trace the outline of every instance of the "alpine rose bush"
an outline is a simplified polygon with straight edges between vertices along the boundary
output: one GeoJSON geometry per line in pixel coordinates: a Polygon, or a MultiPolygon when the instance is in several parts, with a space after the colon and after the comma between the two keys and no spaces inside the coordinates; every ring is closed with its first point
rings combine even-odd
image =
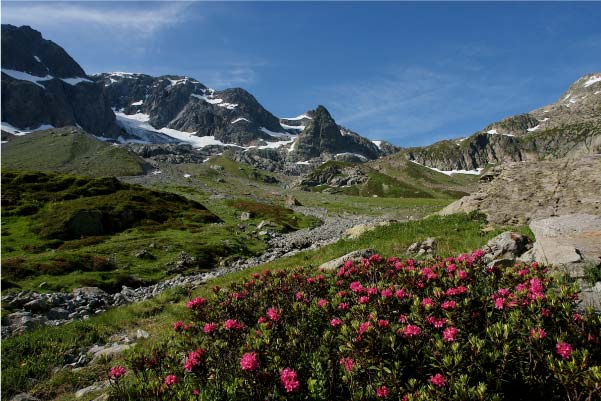
{"type": "Polygon", "coordinates": [[[113,368],[110,373],[114,399],[179,400],[376,400],[386,399],[410,401],[448,400],[462,401],[479,400],[601,400],[601,317],[591,311],[578,310],[577,288],[565,278],[552,276],[546,268],[537,264],[520,264],[507,268],[487,268],[480,251],[451,258],[421,261],[374,257],[357,262],[347,261],[337,271],[327,272],[298,268],[285,271],[255,273],[246,280],[223,288],[215,287],[208,298],[194,298],[187,303],[188,323],[175,322],[168,338],[150,350],[136,349],[130,355],[127,368],[113,368]]]}

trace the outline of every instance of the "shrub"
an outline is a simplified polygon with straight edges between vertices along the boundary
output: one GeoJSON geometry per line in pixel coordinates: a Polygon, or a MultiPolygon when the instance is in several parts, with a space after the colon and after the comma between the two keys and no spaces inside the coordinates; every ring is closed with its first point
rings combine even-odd
{"type": "Polygon", "coordinates": [[[550,275],[546,268],[537,264],[518,264],[510,268],[486,268],[481,251],[452,258],[417,262],[374,256],[359,263],[346,262],[337,272],[317,272],[300,268],[273,273],[268,271],[226,288],[214,288],[212,299],[196,298],[187,303],[189,320],[175,322],[170,338],[149,352],[137,351],[130,356],[126,373],[113,395],[126,399],[212,400],[219,399],[270,400],[365,400],[369,399],[436,400],[593,400],[601,396],[601,318],[590,311],[577,313],[577,288],[550,275]]]}

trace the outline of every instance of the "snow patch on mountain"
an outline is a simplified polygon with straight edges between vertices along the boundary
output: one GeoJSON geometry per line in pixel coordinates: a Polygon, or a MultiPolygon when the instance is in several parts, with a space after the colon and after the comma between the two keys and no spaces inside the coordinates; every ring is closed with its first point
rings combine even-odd
{"type": "Polygon", "coordinates": [[[260,127],[260,130],[265,133],[273,137],[282,138],[290,138],[290,134],[287,133],[277,132],[272,131],[264,127],[260,127]]]}
{"type": "Polygon", "coordinates": [[[282,123],[280,123],[281,127],[285,129],[301,130],[301,131],[305,129],[307,127],[303,125],[293,126],[282,123]]]}
{"type": "Polygon", "coordinates": [[[306,114],[301,114],[301,115],[294,117],[287,118],[283,118],[281,119],[293,121],[297,120],[308,119],[314,119],[306,114]]]}
{"type": "Polygon", "coordinates": [[[356,153],[346,152],[342,152],[344,153],[339,153],[335,155],[336,158],[340,156],[352,156],[360,158],[360,159],[365,161],[369,160],[368,158],[363,155],[356,153]]]}
{"type": "Polygon", "coordinates": [[[585,88],[590,86],[598,82],[601,82],[601,76],[591,76],[584,84],[584,86],[585,88]]]}
{"type": "Polygon", "coordinates": [[[133,103],[130,104],[133,106],[139,106],[143,104],[144,102],[144,100],[140,100],[138,101],[137,101],[133,103]]]}
{"type": "Polygon", "coordinates": [[[540,128],[540,124],[538,125],[534,126],[536,127],[528,128],[527,130],[528,132],[532,132],[538,130],[540,128]]]}
{"type": "Polygon", "coordinates": [[[378,140],[374,140],[371,142],[379,148],[377,149],[381,149],[382,141],[378,140]]]}
{"type": "Polygon", "coordinates": [[[50,129],[55,128],[53,125],[47,124],[43,124],[37,127],[33,128],[27,128],[23,129],[15,127],[7,122],[1,122],[0,124],[1,130],[5,131],[18,136],[25,135],[33,132],[50,129]]]}
{"type": "Polygon", "coordinates": [[[7,69],[1,69],[2,73],[3,73],[17,80],[28,81],[44,89],[46,88],[38,82],[46,81],[55,78],[50,75],[44,77],[40,77],[36,76],[23,72],[15,70],[7,69]]]}
{"type": "Polygon", "coordinates": [[[479,175],[483,169],[484,168],[478,168],[474,170],[442,170],[424,165],[414,160],[409,160],[413,163],[427,168],[440,173],[450,176],[453,174],[462,174],[479,175]]]}
{"type": "Polygon", "coordinates": [[[250,123],[251,121],[243,117],[239,117],[241,118],[237,118],[230,123],[233,124],[234,124],[241,121],[245,121],[250,123]]]}

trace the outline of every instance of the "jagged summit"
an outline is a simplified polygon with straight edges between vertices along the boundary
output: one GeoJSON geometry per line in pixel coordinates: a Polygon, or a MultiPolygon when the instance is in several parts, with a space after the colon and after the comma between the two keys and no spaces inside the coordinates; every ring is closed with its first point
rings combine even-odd
{"type": "Polygon", "coordinates": [[[42,128],[78,125],[94,135],[116,138],[124,133],[116,124],[114,116],[102,87],[91,80],[77,63],[59,46],[53,42],[42,37],[41,33],[27,26],[18,27],[2,24],[1,44],[2,52],[2,129],[14,133],[26,132],[42,128]]]}

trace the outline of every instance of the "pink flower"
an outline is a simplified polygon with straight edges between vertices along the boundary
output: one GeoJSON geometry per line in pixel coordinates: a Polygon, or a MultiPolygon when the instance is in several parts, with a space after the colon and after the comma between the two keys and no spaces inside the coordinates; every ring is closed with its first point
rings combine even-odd
{"type": "Polygon", "coordinates": [[[424,308],[428,308],[433,306],[434,304],[433,300],[430,298],[424,298],[421,303],[421,304],[424,308]]]}
{"type": "Polygon", "coordinates": [[[126,373],[126,369],[122,366],[116,366],[111,368],[109,373],[109,377],[114,380],[117,380],[126,373]]]}
{"type": "Polygon", "coordinates": [[[365,333],[365,332],[371,328],[371,323],[369,322],[363,322],[365,323],[361,323],[359,327],[358,334],[361,335],[365,333]]]}
{"type": "Polygon", "coordinates": [[[344,322],[340,319],[338,318],[334,318],[330,321],[330,325],[335,328],[336,328],[342,325],[343,323],[344,322]]]}
{"type": "Polygon", "coordinates": [[[364,304],[369,303],[370,298],[367,296],[361,296],[360,298],[359,296],[358,303],[360,304],[364,304]]]}
{"type": "Polygon", "coordinates": [[[367,289],[367,295],[370,296],[375,295],[379,293],[379,291],[378,289],[374,287],[371,287],[367,289]]]}
{"type": "Polygon", "coordinates": [[[266,323],[267,322],[267,318],[263,316],[260,316],[257,321],[258,324],[266,323]]]}
{"type": "Polygon", "coordinates": [[[467,279],[468,275],[468,273],[467,272],[463,270],[458,270],[456,274],[457,276],[460,280],[464,280],[467,279]]]}
{"type": "Polygon", "coordinates": [[[574,313],[572,317],[573,317],[574,322],[579,323],[583,321],[583,316],[579,313],[574,313]]]}
{"type": "Polygon", "coordinates": [[[384,386],[380,386],[376,391],[376,393],[377,397],[381,398],[385,398],[389,395],[389,391],[387,387],[383,385],[384,386]]]}
{"type": "Polygon", "coordinates": [[[258,369],[259,367],[259,363],[257,358],[257,354],[255,352],[251,352],[249,353],[245,353],[242,357],[240,361],[240,365],[243,370],[248,371],[253,371],[258,369]]]}
{"type": "Polygon", "coordinates": [[[458,329],[454,327],[447,327],[443,332],[443,340],[447,342],[451,342],[455,341],[455,336],[457,335],[458,331],[458,329]]]}
{"type": "Polygon", "coordinates": [[[369,260],[370,262],[379,263],[382,261],[382,257],[379,254],[375,254],[371,256],[370,255],[369,260]]]}
{"type": "Polygon", "coordinates": [[[295,294],[295,298],[297,301],[301,301],[304,297],[304,293],[299,291],[295,294]]]}
{"type": "Polygon", "coordinates": [[[544,329],[540,328],[535,328],[537,329],[531,329],[530,331],[531,337],[537,339],[541,339],[545,338],[547,334],[546,333],[544,329]]]}
{"type": "Polygon", "coordinates": [[[350,357],[344,357],[346,358],[342,358],[339,360],[339,364],[348,372],[350,372],[353,370],[354,362],[350,357]]]}
{"type": "Polygon", "coordinates": [[[450,300],[448,301],[446,301],[441,304],[441,308],[445,310],[451,309],[455,309],[457,306],[457,305],[456,301],[450,300]]]}
{"type": "Polygon", "coordinates": [[[377,321],[378,326],[381,328],[385,328],[389,326],[389,321],[387,320],[383,320],[381,319],[377,321]]]}
{"type": "Polygon", "coordinates": [[[165,377],[164,382],[165,385],[170,386],[175,385],[178,381],[177,382],[177,377],[174,375],[172,374],[165,377]]]}
{"type": "Polygon", "coordinates": [[[209,334],[216,330],[218,326],[217,325],[216,323],[210,322],[208,323],[206,323],[203,328],[203,332],[206,334],[209,334]]]}
{"type": "Polygon", "coordinates": [[[350,284],[350,288],[353,292],[358,293],[364,292],[365,290],[365,289],[360,282],[356,281],[350,284]]]}
{"type": "Polygon", "coordinates": [[[191,351],[188,355],[184,364],[184,367],[186,371],[192,371],[195,366],[196,366],[200,363],[200,359],[205,352],[205,350],[201,348],[195,351],[191,351]]]}
{"type": "Polygon", "coordinates": [[[329,302],[327,300],[323,299],[319,299],[317,303],[318,307],[323,308],[327,306],[329,302]]]}
{"type": "Polygon", "coordinates": [[[297,378],[297,373],[293,369],[287,368],[280,371],[280,379],[282,384],[288,393],[296,391],[300,388],[300,384],[297,378]]]}
{"type": "Polygon", "coordinates": [[[348,310],[349,308],[349,304],[347,303],[341,303],[338,305],[338,309],[341,310],[348,310]]]}
{"type": "Polygon", "coordinates": [[[419,335],[421,331],[420,327],[413,325],[409,324],[403,328],[402,331],[403,336],[407,338],[415,337],[419,335]]]}
{"type": "Polygon", "coordinates": [[[570,358],[573,351],[572,347],[569,343],[561,342],[556,344],[556,353],[562,357],[564,359],[568,359],[570,358]]]}
{"type": "Polygon", "coordinates": [[[278,321],[280,316],[279,315],[278,310],[273,307],[272,307],[268,309],[266,313],[270,320],[274,321],[274,322],[278,321]]]}
{"type": "Polygon", "coordinates": [[[206,304],[206,299],[202,297],[196,297],[188,302],[187,304],[187,308],[194,310],[199,310],[203,306],[206,304]]]}
{"type": "Polygon", "coordinates": [[[385,298],[389,298],[393,296],[393,293],[391,289],[383,289],[380,294],[382,298],[387,299],[385,298]]]}
{"type": "Polygon", "coordinates": [[[401,299],[408,295],[407,294],[404,289],[400,289],[395,292],[395,297],[399,299],[401,299]]]}
{"type": "Polygon", "coordinates": [[[446,268],[447,272],[449,273],[453,273],[456,269],[456,265],[454,264],[449,264],[446,268]]]}
{"type": "Polygon", "coordinates": [[[226,320],[224,325],[226,330],[228,331],[235,330],[241,330],[244,326],[243,324],[234,319],[230,319],[226,320]]]}
{"type": "Polygon", "coordinates": [[[173,323],[173,328],[175,331],[179,331],[182,330],[183,326],[184,326],[184,322],[180,321],[177,321],[173,323]]]}
{"type": "Polygon", "coordinates": [[[504,308],[505,303],[505,299],[503,298],[496,298],[494,302],[495,308],[500,310],[504,308]]]}
{"type": "Polygon", "coordinates": [[[200,390],[198,389],[193,389],[192,391],[192,395],[196,396],[200,395],[200,390]]]}
{"type": "Polygon", "coordinates": [[[443,387],[446,383],[447,380],[446,379],[442,374],[438,373],[435,375],[430,377],[430,379],[429,379],[432,384],[439,387],[443,387]]]}

